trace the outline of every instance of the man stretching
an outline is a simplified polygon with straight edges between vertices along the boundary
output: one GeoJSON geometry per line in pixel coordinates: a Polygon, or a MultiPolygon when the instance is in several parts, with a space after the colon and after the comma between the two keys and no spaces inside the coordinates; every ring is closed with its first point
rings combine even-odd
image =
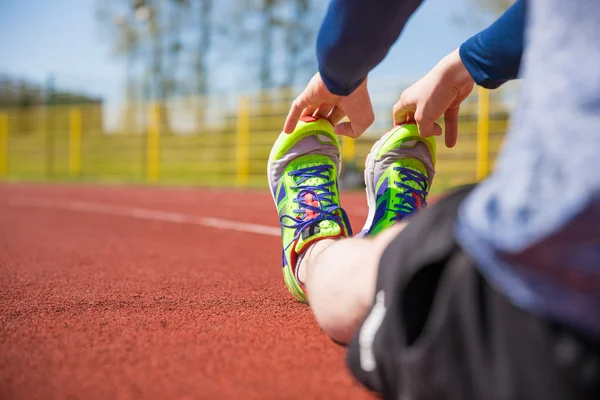
{"type": "Polygon", "coordinates": [[[600,148],[600,45],[600,3],[592,0],[540,0],[518,1],[490,27],[464,43],[403,94],[393,110],[396,127],[382,137],[371,150],[364,170],[370,216],[356,239],[340,202],[336,183],[341,162],[337,134],[358,138],[374,120],[366,84],[369,71],[383,59],[420,0],[332,0],[317,40],[318,72],[292,106],[284,128],[270,155],[268,169],[270,188],[281,220],[284,281],[295,299],[309,302],[319,324],[335,341],[349,345],[348,366],[361,383],[391,399],[599,399],[600,391],[600,168],[595,167],[600,148]],[[435,121],[444,115],[446,145],[452,147],[457,139],[458,109],[475,84],[494,89],[519,73],[524,79],[520,101],[495,172],[478,186],[460,189],[424,211],[414,212],[424,206],[435,173],[435,136],[443,133],[435,121]],[[339,123],[345,115],[351,121],[339,123]]]}

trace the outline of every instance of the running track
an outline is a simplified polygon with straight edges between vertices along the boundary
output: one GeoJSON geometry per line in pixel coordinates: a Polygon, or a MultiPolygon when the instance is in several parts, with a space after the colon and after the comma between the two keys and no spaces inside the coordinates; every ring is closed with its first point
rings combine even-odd
{"type": "MultiPolygon", "coordinates": [[[[344,349],[332,343],[317,327],[307,307],[294,301],[284,287],[280,269],[280,242],[278,236],[278,221],[269,193],[261,191],[25,185],[0,185],[0,399],[311,399],[363,399],[373,397],[354,382],[344,367],[344,349]]],[[[359,231],[366,216],[366,202],[362,193],[342,194],[342,202],[359,231]]]]}

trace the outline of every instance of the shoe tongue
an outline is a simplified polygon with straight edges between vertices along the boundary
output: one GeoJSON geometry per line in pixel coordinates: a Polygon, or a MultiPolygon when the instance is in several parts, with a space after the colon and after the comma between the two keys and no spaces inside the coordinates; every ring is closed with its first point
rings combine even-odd
{"type": "MultiPolygon", "coordinates": [[[[323,184],[329,181],[330,179],[326,179],[319,177],[313,177],[308,179],[302,183],[302,186],[315,186],[323,184]]],[[[302,167],[305,168],[314,167],[323,165],[322,163],[314,162],[316,163],[303,164],[302,167]]],[[[330,178],[331,170],[326,174],[330,178]]]]}
{"type": "MultiPolygon", "coordinates": [[[[402,159],[402,167],[419,173],[423,175],[427,180],[427,170],[424,164],[420,161],[416,159],[402,159]]],[[[404,175],[400,172],[396,171],[394,172],[398,175],[397,180],[402,182],[404,184],[413,188],[417,190],[423,190],[422,186],[417,182],[411,179],[405,179],[404,175]]],[[[400,189],[401,191],[405,191],[407,189],[400,189]]]]}
{"type": "MultiPolygon", "coordinates": [[[[294,249],[298,253],[302,252],[307,246],[318,239],[330,237],[338,237],[341,233],[341,228],[339,224],[331,220],[323,220],[318,223],[308,227],[302,231],[294,249]]],[[[312,177],[308,179],[301,184],[303,186],[316,186],[324,184],[330,181],[332,170],[329,170],[328,174],[329,180],[321,177],[312,177]]],[[[323,163],[316,162],[312,163],[307,163],[302,165],[303,168],[323,165],[323,163]]],[[[329,205],[326,201],[325,204],[321,203],[322,208],[329,205]]],[[[317,194],[321,194],[323,191],[316,191],[317,194]]],[[[331,190],[331,187],[325,190],[331,190]]]]}

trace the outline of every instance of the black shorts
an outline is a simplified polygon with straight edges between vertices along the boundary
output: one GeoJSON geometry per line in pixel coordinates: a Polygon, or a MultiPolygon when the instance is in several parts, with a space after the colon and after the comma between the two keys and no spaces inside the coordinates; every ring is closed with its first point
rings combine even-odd
{"type": "Polygon", "coordinates": [[[457,191],[414,217],[405,229],[393,240],[384,253],[380,262],[375,302],[349,346],[347,359],[349,367],[358,380],[370,389],[381,393],[384,398],[410,400],[493,400],[497,399],[548,400],[600,399],[600,354],[597,343],[567,328],[535,316],[514,306],[501,294],[493,289],[479,273],[473,260],[459,247],[454,238],[454,228],[458,207],[470,189],[466,188],[457,191]]]}

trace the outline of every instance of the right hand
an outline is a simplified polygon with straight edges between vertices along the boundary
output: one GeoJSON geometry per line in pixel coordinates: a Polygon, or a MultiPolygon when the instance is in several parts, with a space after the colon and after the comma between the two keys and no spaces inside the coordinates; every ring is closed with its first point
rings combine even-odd
{"type": "Polygon", "coordinates": [[[305,116],[312,116],[316,118],[326,118],[333,126],[336,134],[357,138],[374,122],[374,114],[367,87],[366,78],[349,96],[341,96],[333,94],[328,90],[318,72],[311,80],[304,91],[295,99],[288,114],[283,131],[288,134],[293,132],[300,117],[305,116]],[[350,121],[340,123],[344,116],[348,117],[350,121]]]}
{"type": "Polygon", "coordinates": [[[450,148],[456,144],[458,132],[458,117],[460,104],[471,92],[474,86],[474,81],[460,58],[459,52],[456,50],[443,59],[421,79],[403,92],[400,99],[393,108],[395,126],[409,122],[416,122],[420,135],[425,137],[442,135],[442,129],[435,121],[443,115],[445,122],[445,145],[450,148]]]}

